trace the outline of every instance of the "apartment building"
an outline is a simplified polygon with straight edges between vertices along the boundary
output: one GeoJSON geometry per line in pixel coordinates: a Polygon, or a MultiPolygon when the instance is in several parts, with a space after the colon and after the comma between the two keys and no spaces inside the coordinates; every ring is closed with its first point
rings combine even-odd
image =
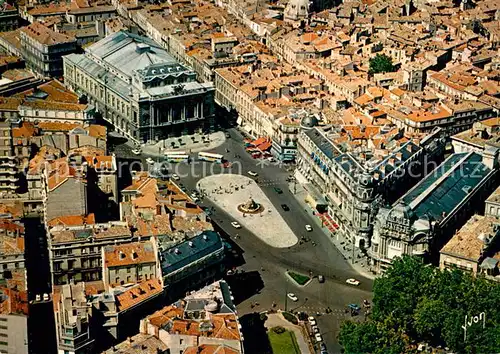
{"type": "Polygon", "coordinates": [[[140,327],[140,334],[154,335],[169,348],[171,354],[192,353],[203,353],[204,349],[209,352],[239,353],[243,353],[243,338],[235,306],[231,299],[231,293],[226,281],[217,281],[187,296],[171,305],[165,307],[141,320],[140,327]]]}
{"type": "Polygon", "coordinates": [[[451,142],[455,152],[475,152],[480,153],[485,150],[488,146],[492,146],[496,148],[500,148],[500,118],[490,118],[480,121],[474,122],[471,129],[461,132],[451,136],[451,142]]]}
{"type": "Polygon", "coordinates": [[[117,221],[95,224],[93,215],[88,216],[72,216],[55,218],[48,226],[48,239],[49,255],[53,284],[58,285],[68,284],[72,281],[76,282],[102,280],[102,248],[116,244],[129,243],[137,240],[126,223],[117,221]]]}
{"type": "Polygon", "coordinates": [[[344,126],[336,128],[332,127],[326,132],[321,128],[304,125],[298,136],[297,172],[301,180],[306,181],[312,204],[319,213],[324,213],[324,217],[340,225],[339,234],[349,242],[354,242],[359,248],[368,247],[371,237],[373,223],[379,204],[393,200],[404,190],[421,177],[430,161],[439,160],[444,153],[444,141],[439,130],[425,138],[414,141],[404,137],[398,129],[380,126],[344,126]],[[360,137],[365,143],[359,142],[360,137]]]}
{"type": "Polygon", "coordinates": [[[14,196],[19,188],[19,182],[18,169],[14,153],[13,152],[13,147],[12,124],[9,118],[0,121],[0,198],[8,198],[14,196]]]}
{"type": "Polygon", "coordinates": [[[441,269],[458,269],[465,272],[469,272],[474,275],[484,274],[492,278],[500,279],[498,268],[498,263],[500,259],[500,249],[498,246],[498,237],[500,234],[500,225],[497,218],[490,216],[473,215],[453,236],[444,246],[440,251],[440,256],[439,265],[441,269]]]}
{"type": "Polygon", "coordinates": [[[95,353],[94,348],[95,339],[91,330],[92,305],[87,300],[85,293],[85,283],[81,282],[76,284],[72,283],[63,285],[60,289],[60,291],[55,293],[53,305],[54,305],[55,321],[57,343],[58,353],[83,354],[90,354],[95,353]]]}
{"type": "MultiPolygon", "coordinates": [[[[21,287],[7,284],[7,287],[0,287],[0,352],[5,353],[26,354],[30,353],[29,348],[28,323],[28,300],[27,291],[25,287],[24,288],[26,275],[24,269],[19,275],[23,280],[18,284],[24,284],[21,287]]],[[[15,274],[13,279],[17,279],[15,274]]]]}
{"type": "Polygon", "coordinates": [[[0,32],[6,32],[14,30],[19,27],[19,15],[18,11],[16,7],[6,2],[4,2],[0,7],[0,32]]]}
{"type": "Polygon", "coordinates": [[[500,218],[500,187],[499,187],[486,199],[485,204],[485,215],[488,216],[492,216],[498,218],[500,218]]]}
{"type": "Polygon", "coordinates": [[[28,67],[42,77],[63,77],[63,62],[62,57],[71,53],[76,52],[77,44],[75,39],[53,31],[40,23],[34,22],[28,26],[20,29],[20,36],[21,50],[26,61],[28,67]]]}
{"type": "Polygon", "coordinates": [[[168,246],[174,242],[179,242],[196,235],[200,232],[206,230],[212,230],[212,226],[203,210],[185,193],[173,182],[162,181],[149,177],[147,173],[142,172],[135,175],[131,185],[122,190],[122,201],[120,205],[120,220],[127,221],[130,226],[137,230],[137,234],[144,238],[157,237],[160,243],[165,242],[168,246]]]}
{"type": "Polygon", "coordinates": [[[8,218],[2,218],[0,221],[0,279],[10,278],[12,273],[18,270],[25,270],[25,240],[24,225],[19,221],[8,218]]]}
{"type": "Polygon", "coordinates": [[[161,277],[161,272],[159,264],[156,240],[153,239],[145,242],[138,242],[109,246],[102,248],[103,270],[103,279],[105,288],[121,285],[141,282],[161,277]]]}
{"type": "Polygon", "coordinates": [[[214,90],[211,84],[196,82],[196,74],[190,69],[174,60],[162,47],[149,39],[126,32],[120,31],[109,36],[95,44],[85,49],[86,53],[68,55],[64,57],[64,73],[66,85],[77,92],[84,94],[106,120],[114,126],[117,132],[137,142],[153,141],[202,129],[208,129],[213,123],[214,114],[213,96],[214,90]]]}

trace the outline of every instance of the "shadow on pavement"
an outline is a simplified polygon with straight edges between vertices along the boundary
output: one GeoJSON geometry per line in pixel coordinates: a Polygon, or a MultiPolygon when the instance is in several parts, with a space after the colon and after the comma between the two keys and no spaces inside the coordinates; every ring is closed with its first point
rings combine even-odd
{"type": "Polygon", "coordinates": [[[272,354],[272,350],[271,347],[264,324],[265,320],[261,318],[259,313],[253,313],[242,316],[240,319],[240,321],[244,338],[244,347],[245,353],[266,354],[272,354]]]}
{"type": "Polygon", "coordinates": [[[226,279],[228,283],[231,287],[234,298],[234,303],[237,305],[256,294],[260,292],[264,288],[264,283],[258,271],[252,271],[250,272],[239,273],[227,276],[226,279]]]}

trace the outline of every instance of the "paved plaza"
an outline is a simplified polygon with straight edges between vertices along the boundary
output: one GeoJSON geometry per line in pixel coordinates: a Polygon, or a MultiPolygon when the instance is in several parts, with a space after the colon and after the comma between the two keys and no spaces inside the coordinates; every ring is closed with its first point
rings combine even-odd
{"type": "Polygon", "coordinates": [[[204,193],[206,193],[206,197],[216,204],[227,213],[236,221],[253,233],[263,241],[272,247],[281,248],[289,247],[294,245],[298,242],[298,238],[293,232],[267,197],[253,179],[241,175],[229,174],[220,174],[206,177],[198,182],[197,188],[204,193]],[[264,210],[258,214],[244,214],[237,209],[237,206],[248,202],[250,198],[263,206],[264,210]]]}
{"type": "Polygon", "coordinates": [[[178,137],[174,137],[163,140],[155,144],[144,144],[141,148],[144,154],[151,156],[163,156],[163,152],[166,150],[171,151],[186,151],[189,153],[194,153],[202,151],[206,151],[214,149],[224,144],[226,140],[224,133],[225,132],[220,131],[204,135],[199,134],[189,135],[185,135],[178,137]],[[201,138],[205,136],[205,139],[201,138]]]}

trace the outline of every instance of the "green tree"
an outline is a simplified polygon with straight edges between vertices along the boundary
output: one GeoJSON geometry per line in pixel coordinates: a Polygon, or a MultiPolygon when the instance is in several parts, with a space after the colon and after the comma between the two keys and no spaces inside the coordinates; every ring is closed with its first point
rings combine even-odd
{"type": "Polygon", "coordinates": [[[388,72],[392,72],[394,71],[394,67],[392,62],[392,58],[391,58],[384,54],[377,54],[375,57],[369,60],[369,74],[372,74],[388,72]]]}
{"type": "Polygon", "coordinates": [[[424,299],[418,303],[414,316],[415,323],[415,327],[417,334],[428,342],[434,344],[439,345],[443,344],[442,341],[441,330],[444,322],[448,314],[449,310],[443,301],[439,300],[432,300],[424,299]]]}
{"type": "Polygon", "coordinates": [[[383,324],[373,321],[369,321],[362,323],[356,323],[351,321],[343,322],[339,336],[339,341],[347,354],[351,353],[396,354],[404,352],[406,345],[400,333],[396,333],[394,330],[386,328],[383,324]]]}
{"type": "Polygon", "coordinates": [[[411,351],[408,343],[428,342],[432,345],[448,347],[454,352],[467,353],[498,352],[500,345],[500,285],[479,275],[475,277],[457,270],[449,271],[442,271],[432,266],[423,264],[419,258],[405,256],[395,259],[386,273],[374,282],[373,314],[367,323],[360,324],[348,322],[340,328],[339,339],[347,353],[398,353],[411,351]],[[474,322],[467,329],[467,338],[464,342],[463,327],[466,315],[469,320],[480,313],[485,313],[485,321],[474,322]]]}

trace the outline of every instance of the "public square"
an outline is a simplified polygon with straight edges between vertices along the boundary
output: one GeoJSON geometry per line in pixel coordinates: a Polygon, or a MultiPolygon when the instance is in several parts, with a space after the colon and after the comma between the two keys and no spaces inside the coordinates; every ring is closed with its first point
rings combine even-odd
{"type": "Polygon", "coordinates": [[[290,247],[294,245],[298,242],[298,238],[283,219],[271,202],[254,180],[245,176],[233,174],[220,174],[206,177],[199,181],[197,186],[198,190],[203,191],[209,199],[241,225],[243,227],[247,229],[267,244],[273,247],[280,248],[290,247]],[[244,213],[238,210],[237,206],[246,203],[251,199],[262,206],[262,211],[256,214],[248,213],[244,213]]]}

